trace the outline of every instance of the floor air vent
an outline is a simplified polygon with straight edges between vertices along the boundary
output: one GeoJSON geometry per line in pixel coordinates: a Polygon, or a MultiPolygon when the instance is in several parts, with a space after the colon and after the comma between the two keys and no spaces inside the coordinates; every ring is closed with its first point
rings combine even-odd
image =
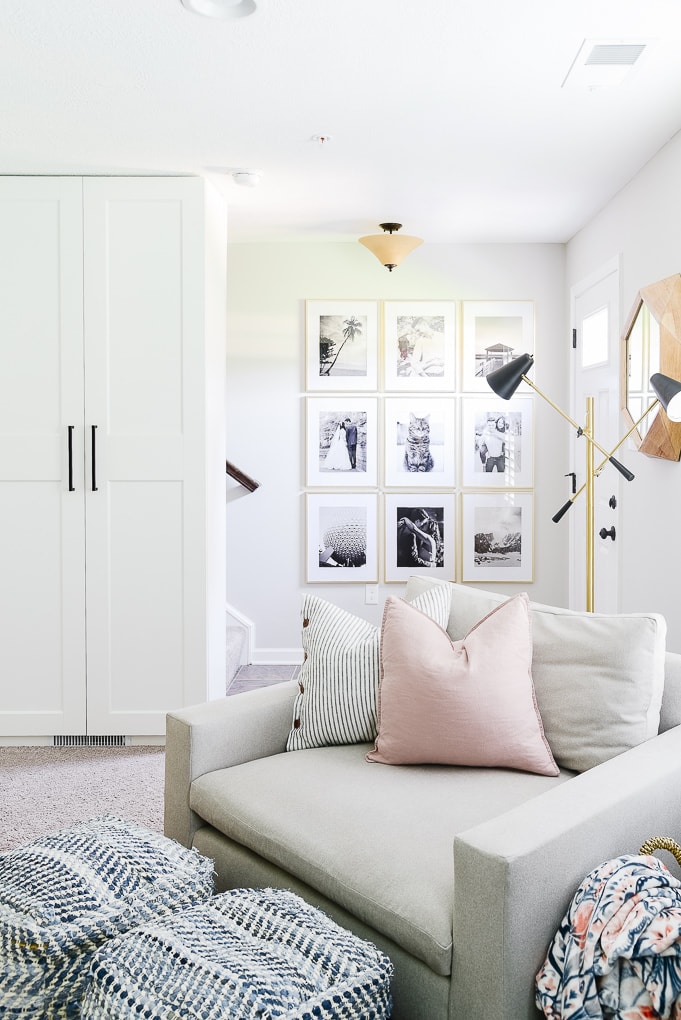
{"type": "Polygon", "coordinates": [[[57,736],[53,736],[53,746],[58,747],[122,747],[126,746],[126,737],[121,735],[91,735],[57,736]]]}

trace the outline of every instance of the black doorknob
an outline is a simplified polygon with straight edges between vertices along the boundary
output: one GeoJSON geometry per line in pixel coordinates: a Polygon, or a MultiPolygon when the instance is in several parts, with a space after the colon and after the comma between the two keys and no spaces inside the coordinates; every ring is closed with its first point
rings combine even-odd
{"type": "Polygon", "coordinates": [[[609,537],[614,541],[616,537],[616,530],[614,525],[609,529],[604,528],[606,527],[602,527],[599,532],[601,539],[605,539],[609,537]]]}
{"type": "Polygon", "coordinates": [[[615,509],[617,506],[617,500],[615,495],[611,495],[609,499],[608,504],[610,508],[615,509]]]}

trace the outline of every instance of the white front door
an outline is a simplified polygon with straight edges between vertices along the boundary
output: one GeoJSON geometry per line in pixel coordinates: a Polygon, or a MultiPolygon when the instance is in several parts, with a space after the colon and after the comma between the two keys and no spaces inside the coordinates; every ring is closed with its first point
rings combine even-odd
{"type": "MultiPolygon", "coordinates": [[[[571,289],[572,320],[576,344],[573,355],[572,417],[581,424],[586,424],[587,397],[594,397],[593,437],[608,453],[615,447],[623,432],[620,421],[619,376],[620,330],[619,259],[615,259],[589,278],[571,289]]],[[[621,488],[628,484],[611,463],[606,463],[594,482],[594,527],[593,550],[594,574],[594,612],[617,612],[619,608],[619,506],[621,488]]],[[[586,527],[586,492],[582,492],[570,510],[570,607],[582,610],[586,608],[587,572],[586,527]]],[[[586,481],[586,439],[575,436],[573,443],[573,463],[579,489],[586,481]]],[[[594,468],[598,469],[605,457],[601,451],[594,449],[594,468]]],[[[613,455],[619,461],[621,450],[613,455]]]]}

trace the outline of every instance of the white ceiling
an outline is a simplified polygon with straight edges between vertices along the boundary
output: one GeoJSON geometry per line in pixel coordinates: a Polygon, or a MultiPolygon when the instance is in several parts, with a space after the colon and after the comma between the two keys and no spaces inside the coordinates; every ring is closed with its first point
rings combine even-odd
{"type": "Polygon", "coordinates": [[[0,0],[0,173],[195,173],[211,175],[229,199],[231,240],[353,240],[391,219],[430,242],[565,242],[681,128],[681,5],[678,0],[260,0],[255,15],[238,21],[217,21],[192,14],[175,0],[0,0]],[[648,43],[646,51],[622,86],[592,92],[560,87],[584,39],[648,43]],[[225,170],[239,167],[260,169],[263,182],[255,189],[237,187],[225,170]],[[324,145],[312,140],[315,135],[332,135],[324,145]]]}

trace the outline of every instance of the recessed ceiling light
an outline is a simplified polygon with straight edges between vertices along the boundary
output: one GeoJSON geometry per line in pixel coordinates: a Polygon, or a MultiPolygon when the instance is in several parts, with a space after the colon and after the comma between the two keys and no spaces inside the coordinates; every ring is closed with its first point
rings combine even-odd
{"type": "Polygon", "coordinates": [[[255,12],[256,8],[255,0],[181,0],[182,5],[187,9],[195,13],[208,17],[226,19],[236,19],[245,17],[255,12]]]}
{"type": "Polygon", "coordinates": [[[647,47],[647,42],[635,41],[613,41],[586,39],[582,44],[563,82],[562,87],[590,90],[621,84],[630,73],[642,56],[647,47]]]}
{"type": "Polygon", "coordinates": [[[259,170],[247,169],[234,169],[231,174],[233,181],[240,186],[245,187],[255,187],[260,183],[262,175],[259,170]]]}

